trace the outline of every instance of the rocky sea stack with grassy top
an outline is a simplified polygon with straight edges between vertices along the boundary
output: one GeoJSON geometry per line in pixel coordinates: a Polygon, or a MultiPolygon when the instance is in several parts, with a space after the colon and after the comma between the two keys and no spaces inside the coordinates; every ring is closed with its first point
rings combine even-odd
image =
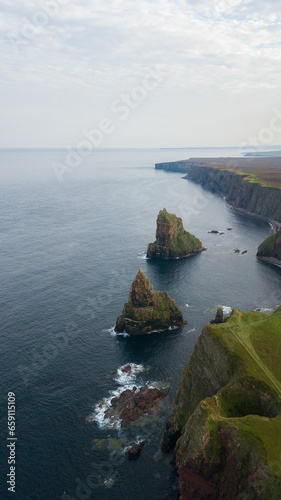
{"type": "Polygon", "coordinates": [[[162,451],[168,451],[175,446],[176,464],[179,474],[181,499],[201,498],[213,500],[219,499],[236,500],[234,499],[264,500],[281,498],[281,450],[281,309],[281,305],[273,314],[257,312],[242,312],[235,308],[230,316],[226,318],[224,323],[204,327],[191,356],[182,373],[181,383],[173,403],[172,413],[167,425],[162,447],[162,451]]]}
{"type": "Polygon", "coordinates": [[[153,258],[174,259],[192,256],[204,250],[200,240],[188,232],[184,230],[182,219],[178,217],[174,214],[168,213],[165,208],[159,212],[157,220],[156,241],[148,245],[147,254],[147,258],[153,258]]]}
{"type": "Polygon", "coordinates": [[[168,330],[169,328],[178,327],[187,323],[183,318],[182,312],[177,306],[174,300],[170,298],[167,292],[155,292],[148,278],[144,274],[140,268],[139,271],[130,289],[129,300],[124,306],[122,314],[118,316],[116,323],[115,330],[118,333],[122,333],[125,331],[130,334],[141,334],[150,333],[154,331],[168,330]]]}
{"type": "Polygon", "coordinates": [[[258,248],[257,256],[262,260],[272,263],[272,264],[281,265],[281,229],[274,234],[265,239],[261,245],[258,248]]]}

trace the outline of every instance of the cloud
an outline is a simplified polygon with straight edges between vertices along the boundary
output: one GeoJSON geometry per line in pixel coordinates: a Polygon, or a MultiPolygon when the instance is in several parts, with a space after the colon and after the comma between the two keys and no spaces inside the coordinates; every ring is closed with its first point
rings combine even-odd
{"type": "MultiPolygon", "coordinates": [[[[102,102],[110,102],[119,92],[136,84],[144,75],[148,67],[159,67],[165,77],[163,86],[169,96],[171,92],[179,93],[188,100],[199,86],[204,92],[209,92],[210,99],[220,96],[247,96],[248,92],[258,93],[271,91],[275,100],[281,83],[279,64],[281,53],[280,15],[277,1],[245,0],[161,0],[147,1],[113,0],[109,3],[99,0],[79,0],[13,1],[4,0],[1,7],[0,32],[2,42],[2,85],[13,85],[19,94],[28,92],[28,84],[34,87],[39,100],[41,89],[43,111],[45,88],[65,89],[65,95],[69,97],[69,107],[75,92],[80,92],[89,97],[90,103],[100,109],[102,102]]],[[[30,88],[30,106],[34,98],[30,88]]],[[[75,99],[83,103],[84,96],[75,99]]]]}

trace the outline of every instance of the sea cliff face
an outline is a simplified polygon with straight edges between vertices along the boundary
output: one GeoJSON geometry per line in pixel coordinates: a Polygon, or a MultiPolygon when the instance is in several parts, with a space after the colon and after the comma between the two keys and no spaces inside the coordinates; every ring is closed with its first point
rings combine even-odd
{"type": "Polygon", "coordinates": [[[181,383],[175,398],[162,445],[163,451],[168,451],[175,446],[176,466],[179,471],[181,500],[205,499],[214,500],[264,500],[280,498],[281,484],[281,371],[279,358],[281,353],[281,307],[271,315],[257,312],[243,313],[236,308],[224,324],[205,326],[195,346],[194,351],[182,373],[181,383]]]}
{"type": "Polygon", "coordinates": [[[281,222],[281,190],[277,188],[263,186],[259,184],[245,180],[246,175],[239,174],[228,170],[222,170],[198,165],[194,166],[190,165],[187,168],[187,173],[186,178],[199,183],[203,186],[211,189],[212,191],[223,194],[228,202],[236,209],[260,216],[269,220],[281,222]]]}
{"type": "MultiPolygon", "coordinates": [[[[281,216],[281,189],[272,186],[268,187],[260,182],[255,182],[255,178],[245,159],[239,159],[227,158],[225,159],[192,159],[175,162],[155,164],[155,168],[167,171],[182,172],[187,173],[185,178],[201,184],[201,185],[225,196],[226,200],[237,210],[249,215],[254,215],[273,223],[280,230],[281,216]]],[[[270,183],[274,179],[280,178],[281,167],[273,167],[268,166],[273,169],[270,176],[270,183]]],[[[259,169],[263,169],[261,164],[264,160],[260,158],[254,162],[259,165],[259,169]]],[[[266,177],[266,167],[265,165],[261,178],[266,177]]],[[[278,165],[281,163],[278,158],[278,165]]]]}

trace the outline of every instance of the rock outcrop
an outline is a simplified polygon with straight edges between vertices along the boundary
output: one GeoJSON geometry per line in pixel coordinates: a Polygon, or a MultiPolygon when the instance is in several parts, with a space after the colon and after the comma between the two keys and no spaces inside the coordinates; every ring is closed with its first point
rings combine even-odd
{"type": "Polygon", "coordinates": [[[281,229],[277,233],[273,234],[266,239],[258,248],[257,256],[262,260],[269,262],[274,264],[281,265],[281,229]]]}
{"type": "Polygon", "coordinates": [[[204,327],[191,356],[183,371],[181,383],[173,403],[172,413],[168,422],[162,445],[162,451],[168,451],[175,446],[175,459],[180,481],[181,500],[188,500],[198,498],[213,500],[246,500],[280,498],[281,484],[281,462],[280,458],[281,442],[281,370],[280,366],[281,344],[281,307],[271,315],[259,312],[243,313],[236,308],[223,324],[204,327]]]}
{"type": "Polygon", "coordinates": [[[154,292],[153,287],[140,268],[137,275],[131,286],[128,301],[124,306],[122,314],[117,319],[115,329],[116,333],[121,333],[125,331],[130,334],[139,334],[150,333],[154,331],[167,330],[170,328],[177,327],[187,323],[183,318],[182,312],[177,306],[174,300],[170,298],[167,292],[154,292]]]}
{"type": "Polygon", "coordinates": [[[210,324],[219,324],[224,322],[224,320],[223,311],[221,307],[220,306],[217,310],[215,319],[210,321],[210,324]]]}
{"type": "Polygon", "coordinates": [[[126,451],[126,455],[129,459],[130,460],[137,459],[141,453],[145,445],[145,441],[143,441],[137,444],[136,444],[130,448],[126,451]]]}
{"type": "Polygon", "coordinates": [[[145,416],[149,415],[151,416],[156,415],[160,408],[161,400],[166,397],[170,389],[169,387],[161,389],[153,388],[146,386],[139,388],[135,386],[133,388],[124,390],[119,397],[116,397],[111,400],[111,408],[105,412],[105,418],[109,418],[111,424],[117,421],[121,422],[121,427],[126,427],[145,416]]]}
{"type": "Polygon", "coordinates": [[[200,240],[188,232],[184,230],[182,219],[173,214],[168,213],[165,208],[159,212],[157,219],[156,242],[148,244],[147,255],[148,258],[153,258],[174,259],[192,256],[206,249],[204,249],[200,240]]]}

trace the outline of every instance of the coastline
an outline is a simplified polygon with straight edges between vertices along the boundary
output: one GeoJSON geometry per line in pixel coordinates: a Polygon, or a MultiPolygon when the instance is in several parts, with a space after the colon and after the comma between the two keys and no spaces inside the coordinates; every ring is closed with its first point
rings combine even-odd
{"type": "MultiPolygon", "coordinates": [[[[237,168],[231,169],[231,160],[236,161],[236,158],[227,158],[224,163],[222,158],[209,160],[197,159],[185,160],[160,164],[155,164],[155,169],[162,169],[169,172],[187,172],[183,178],[191,181],[211,190],[212,192],[223,195],[227,203],[240,214],[263,221],[271,226],[271,236],[281,229],[281,216],[280,212],[281,200],[281,189],[273,186],[264,186],[256,182],[250,182],[247,173],[251,174],[251,168],[247,169],[248,163],[243,164],[246,173],[242,175],[237,172],[237,168]],[[271,218],[270,201],[274,201],[274,213],[278,217],[271,218]],[[249,210],[249,207],[256,208],[260,213],[254,210],[249,210]]],[[[257,256],[258,259],[279,267],[281,267],[281,261],[272,257],[263,257],[257,256]]],[[[243,165],[241,158],[239,163],[243,165]]],[[[281,173],[281,163],[280,165],[280,175],[281,173]]]]}

